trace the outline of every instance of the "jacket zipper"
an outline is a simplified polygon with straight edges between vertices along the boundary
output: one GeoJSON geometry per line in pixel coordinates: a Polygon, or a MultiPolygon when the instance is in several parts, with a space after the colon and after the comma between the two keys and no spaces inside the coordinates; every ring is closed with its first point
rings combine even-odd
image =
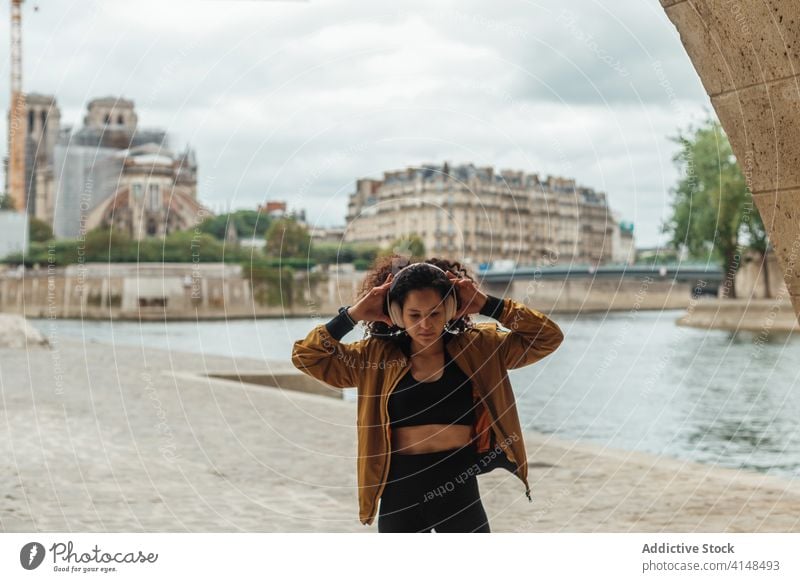
{"type": "Polygon", "coordinates": [[[386,445],[384,455],[385,461],[383,475],[378,493],[374,497],[370,514],[374,518],[378,501],[385,487],[388,474],[391,457],[391,447],[389,434],[388,409],[388,401],[391,394],[407,371],[400,374],[396,381],[395,381],[386,394],[385,401],[382,407],[383,417],[382,422],[385,418],[385,441],[386,445]],[[388,452],[385,451],[388,447],[388,452]]]}

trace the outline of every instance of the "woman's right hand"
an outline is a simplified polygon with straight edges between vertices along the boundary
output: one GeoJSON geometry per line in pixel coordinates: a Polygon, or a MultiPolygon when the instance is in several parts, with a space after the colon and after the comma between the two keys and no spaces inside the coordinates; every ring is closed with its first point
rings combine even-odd
{"type": "Polygon", "coordinates": [[[390,326],[393,325],[391,319],[384,311],[385,300],[394,275],[390,274],[386,281],[382,284],[375,287],[365,295],[355,304],[348,309],[348,315],[355,321],[383,322],[390,326]]]}

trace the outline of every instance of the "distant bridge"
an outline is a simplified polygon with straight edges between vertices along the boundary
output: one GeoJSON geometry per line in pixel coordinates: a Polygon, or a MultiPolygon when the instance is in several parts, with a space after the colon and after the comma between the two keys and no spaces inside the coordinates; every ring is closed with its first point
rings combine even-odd
{"type": "Polygon", "coordinates": [[[698,294],[717,294],[719,286],[725,277],[722,268],[716,264],[684,263],[653,265],[607,265],[596,267],[589,265],[564,265],[519,267],[511,269],[499,269],[479,270],[478,273],[484,282],[498,284],[507,284],[514,280],[548,280],[552,281],[567,280],[625,279],[642,280],[648,277],[655,281],[667,281],[687,283],[696,288],[698,294]]]}

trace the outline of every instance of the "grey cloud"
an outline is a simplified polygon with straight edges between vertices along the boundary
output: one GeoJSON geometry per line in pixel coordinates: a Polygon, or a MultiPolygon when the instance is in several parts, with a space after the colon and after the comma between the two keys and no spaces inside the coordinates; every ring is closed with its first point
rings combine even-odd
{"type": "MultiPolygon", "coordinates": [[[[176,150],[191,141],[200,162],[200,199],[212,206],[226,200],[239,207],[253,206],[268,197],[286,198],[291,206],[305,206],[309,219],[327,225],[343,222],[348,193],[359,176],[380,177],[383,171],[427,162],[473,162],[548,174],[568,169],[579,182],[608,192],[612,206],[627,218],[636,217],[641,244],[655,244],[655,226],[664,206],[653,202],[676,179],[666,135],[708,101],[671,24],[658,4],[631,0],[614,2],[611,15],[592,1],[509,2],[500,7],[476,0],[469,2],[403,3],[400,7],[352,2],[283,3],[279,2],[89,3],[75,0],[43,5],[38,13],[25,12],[25,89],[56,94],[65,123],[79,124],[87,101],[98,96],[121,95],[136,101],[141,126],[161,126],[171,132],[176,150]],[[565,5],[577,15],[572,25],[563,11],[565,5]],[[91,6],[101,6],[93,22],[91,6]]],[[[0,34],[7,31],[7,19],[0,19],[0,34]]],[[[7,73],[0,81],[7,95],[7,73]]]]}

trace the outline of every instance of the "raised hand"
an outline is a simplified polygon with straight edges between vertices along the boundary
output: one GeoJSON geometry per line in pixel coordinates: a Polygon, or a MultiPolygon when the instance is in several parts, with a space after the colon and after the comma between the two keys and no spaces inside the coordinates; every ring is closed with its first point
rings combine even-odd
{"type": "Polygon", "coordinates": [[[393,325],[389,316],[383,311],[386,300],[386,296],[394,276],[394,274],[390,274],[386,281],[382,284],[374,287],[355,304],[348,309],[348,313],[352,319],[356,321],[384,322],[390,326],[393,325]]]}
{"type": "Polygon", "coordinates": [[[456,314],[455,319],[474,313],[478,313],[485,305],[487,299],[487,295],[478,289],[477,285],[473,280],[466,278],[461,278],[448,271],[447,276],[454,285],[457,294],[459,307],[456,314]]]}

